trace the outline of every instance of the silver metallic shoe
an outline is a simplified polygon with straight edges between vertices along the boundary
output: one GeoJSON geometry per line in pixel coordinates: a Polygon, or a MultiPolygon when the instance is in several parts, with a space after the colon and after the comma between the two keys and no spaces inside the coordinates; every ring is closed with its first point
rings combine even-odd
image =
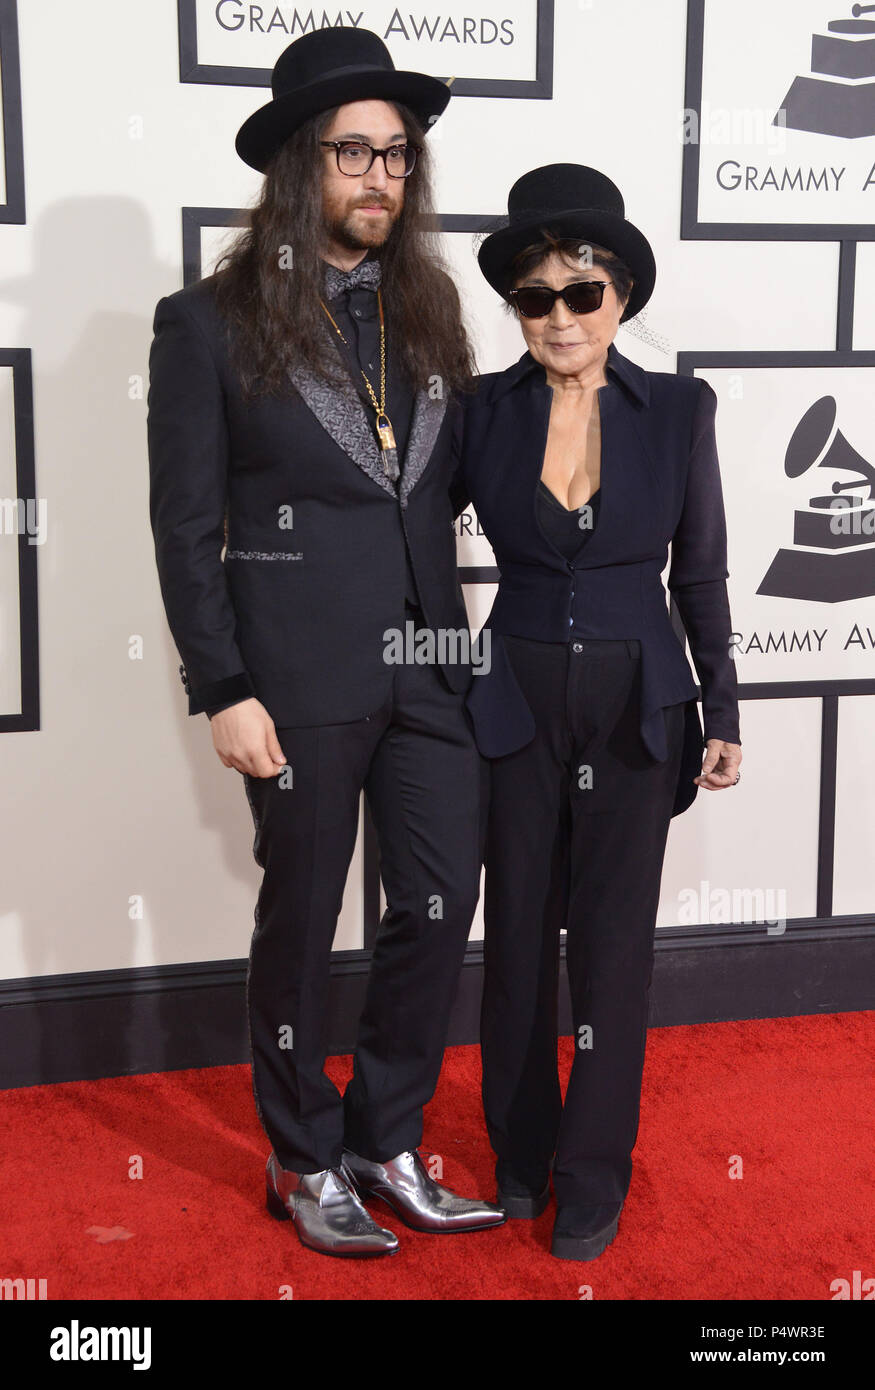
{"type": "Polygon", "coordinates": [[[350,1184],[361,1198],[378,1197],[388,1204],[408,1227],[422,1232],[448,1232],[481,1229],[502,1224],[508,1219],[503,1208],[485,1201],[460,1197],[435,1182],[428,1173],[417,1150],[407,1151],[384,1163],[370,1162],[345,1149],[340,1166],[350,1184]]]}
{"type": "Polygon", "coordinates": [[[267,1208],[277,1220],[292,1219],[302,1244],[321,1253],[350,1257],[365,1257],[396,1253],[400,1246],[394,1233],[377,1225],[350,1187],[344,1175],[337,1169],[327,1169],[309,1175],[282,1169],[273,1151],[268,1158],[266,1172],[267,1208]]]}

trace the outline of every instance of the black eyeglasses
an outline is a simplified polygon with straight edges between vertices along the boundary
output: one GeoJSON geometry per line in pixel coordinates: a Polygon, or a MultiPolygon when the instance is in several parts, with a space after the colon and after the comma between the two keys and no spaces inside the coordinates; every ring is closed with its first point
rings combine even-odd
{"type": "Polygon", "coordinates": [[[613,282],[585,280],[571,283],[560,289],[537,286],[526,286],[507,291],[508,297],[522,315],[528,318],[541,318],[549,315],[557,298],[561,297],[569,309],[576,314],[586,314],[596,310],[602,305],[604,289],[613,282]]]}
{"type": "Polygon", "coordinates": [[[377,156],[383,156],[387,176],[395,178],[407,178],[412,171],[422,147],[413,143],[399,144],[381,149],[373,147],[363,142],[350,140],[322,141],[319,145],[334,148],[338,170],[351,178],[368,172],[377,156]]]}

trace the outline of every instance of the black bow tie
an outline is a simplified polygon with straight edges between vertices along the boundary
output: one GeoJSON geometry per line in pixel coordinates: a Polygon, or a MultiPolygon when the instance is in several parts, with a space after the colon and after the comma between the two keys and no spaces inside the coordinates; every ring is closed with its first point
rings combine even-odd
{"type": "Polygon", "coordinates": [[[332,299],[349,290],[356,288],[365,288],[376,291],[381,282],[381,263],[377,260],[365,259],[350,270],[342,271],[330,264],[326,264],[324,278],[326,298],[332,299]]]}

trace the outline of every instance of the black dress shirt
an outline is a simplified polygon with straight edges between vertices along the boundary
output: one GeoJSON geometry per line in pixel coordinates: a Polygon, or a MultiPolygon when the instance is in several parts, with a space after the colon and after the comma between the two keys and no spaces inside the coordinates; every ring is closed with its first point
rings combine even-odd
{"type": "MultiPolygon", "coordinates": [[[[329,310],[347,341],[348,346],[335,334],[336,343],[346,362],[369,419],[375,422],[376,411],[361,374],[366,373],[376,399],[380,400],[380,381],[381,367],[379,306],[376,291],[366,287],[355,287],[328,301],[329,310]]],[[[386,404],[395,439],[399,467],[403,472],[403,462],[414,407],[414,392],[408,381],[396,368],[392,358],[390,343],[386,342],[386,404]]],[[[406,551],[406,601],[417,607],[420,603],[408,553],[406,551]]]]}

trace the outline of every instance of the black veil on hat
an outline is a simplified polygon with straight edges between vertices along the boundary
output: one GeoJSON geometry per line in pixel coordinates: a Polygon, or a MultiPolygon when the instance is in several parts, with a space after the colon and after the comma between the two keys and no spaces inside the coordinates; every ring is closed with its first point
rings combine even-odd
{"type": "Polygon", "coordinates": [[[389,51],[378,35],[368,30],[341,27],[315,30],[296,39],[282,53],[274,66],[271,80],[272,100],[249,116],[236,135],[235,148],[245,162],[263,174],[272,155],[305,120],[319,112],[354,101],[372,98],[400,102],[411,109],[426,132],[447,107],[451,94],[448,84],[430,75],[396,69],[389,51]]]}
{"type": "Polygon", "coordinates": [[[657,271],[652,249],[644,235],[625,216],[624,200],[616,184],[595,168],[571,163],[557,163],[530,170],[516,181],[508,194],[508,214],[503,226],[488,235],[479,248],[478,259],[484,277],[497,292],[503,295],[512,258],[538,238],[543,228],[560,237],[580,237],[581,241],[596,243],[615,253],[626,263],[635,281],[620,322],[633,318],[652,296],[657,271]]]}

